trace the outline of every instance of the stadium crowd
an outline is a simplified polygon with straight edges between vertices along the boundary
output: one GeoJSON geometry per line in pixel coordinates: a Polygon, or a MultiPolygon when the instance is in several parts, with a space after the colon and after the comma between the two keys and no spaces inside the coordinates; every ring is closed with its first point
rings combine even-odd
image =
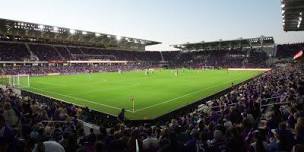
{"type": "Polygon", "coordinates": [[[277,52],[276,56],[279,58],[292,58],[296,53],[304,48],[304,42],[300,43],[296,43],[288,44],[281,44],[277,46],[277,52]]]}
{"type": "MultiPolygon", "coordinates": [[[[285,67],[275,68],[250,81],[238,86],[233,86],[231,90],[224,95],[217,96],[196,107],[190,112],[171,115],[171,120],[134,124],[121,118],[117,120],[86,108],[80,107],[32,94],[17,94],[14,89],[8,87],[0,89],[0,151],[17,152],[28,151],[41,152],[65,151],[92,152],[131,152],[135,151],[152,152],[156,151],[162,152],[251,152],[304,151],[304,68],[303,64],[292,64],[285,67]],[[99,130],[90,129],[87,133],[81,120],[99,125],[99,130]]],[[[136,52],[85,47],[77,47],[40,44],[8,43],[0,42],[0,61],[21,61],[33,59],[37,59],[41,61],[64,60],[85,60],[92,59],[138,61],[133,64],[121,65],[91,65],[83,64],[67,66],[5,66],[0,68],[0,75],[15,75],[19,74],[42,75],[53,73],[60,73],[65,74],[85,72],[116,71],[120,70],[125,71],[137,69],[146,69],[152,66],[151,62],[167,62],[170,67],[201,67],[205,66],[226,67],[267,67],[266,61],[268,57],[265,52],[253,49],[245,50],[236,49],[232,50],[210,50],[190,52],[171,51],[167,52],[136,52]],[[139,62],[144,60],[147,64],[139,62]]],[[[278,57],[289,57],[295,54],[287,54],[281,50],[295,50],[304,46],[301,44],[278,45],[278,57]]]]}
{"type": "Polygon", "coordinates": [[[183,152],[247,152],[263,152],[292,151],[299,152],[304,150],[304,111],[303,107],[304,87],[304,65],[299,65],[290,65],[286,67],[275,68],[252,80],[239,86],[234,86],[232,90],[226,94],[215,98],[197,107],[193,112],[182,115],[175,116],[175,118],[162,123],[148,123],[133,125],[119,121],[110,125],[107,118],[96,117],[90,110],[72,105],[34,96],[17,95],[11,88],[0,89],[0,151],[28,151],[41,152],[56,151],[61,152],[65,151],[92,152],[106,151],[111,152],[121,151],[130,152],[136,151],[183,152]],[[99,131],[91,129],[89,133],[85,135],[83,125],[79,122],[80,118],[86,121],[96,122],[100,126],[99,131]]]}
{"type": "Polygon", "coordinates": [[[12,61],[14,60],[18,61],[22,60],[26,60],[30,58],[30,54],[29,53],[26,49],[25,45],[20,44],[8,43],[0,43],[0,61],[12,61]]]}
{"type": "Polygon", "coordinates": [[[45,75],[53,73],[68,74],[84,73],[99,72],[112,72],[119,71],[142,70],[151,67],[151,65],[146,63],[141,63],[143,64],[126,64],[128,65],[123,64],[119,64],[113,65],[115,64],[109,65],[91,65],[83,64],[67,66],[59,65],[61,66],[16,66],[12,67],[10,66],[4,67],[0,69],[0,75],[16,75],[20,74],[37,75],[45,75]]]}
{"type": "Polygon", "coordinates": [[[259,50],[251,49],[248,50],[244,49],[225,50],[221,49],[223,50],[207,50],[203,51],[183,52],[177,53],[165,52],[162,53],[167,57],[176,54],[175,58],[170,58],[169,62],[176,65],[183,65],[200,67],[205,66],[223,67],[236,68],[254,68],[258,67],[260,68],[267,67],[266,63],[268,58],[267,53],[264,52],[259,50]]]}
{"type": "Polygon", "coordinates": [[[48,61],[58,61],[81,60],[98,60],[125,61],[146,62],[167,63],[173,66],[187,66],[191,65],[202,66],[229,67],[246,67],[250,68],[257,67],[267,67],[266,61],[267,63],[268,55],[263,51],[255,48],[231,49],[232,50],[224,49],[215,50],[193,51],[165,51],[161,52],[155,51],[136,51],[114,50],[101,48],[68,46],[60,45],[43,44],[2,42],[0,40],[0,61],[27,61],[31,60],[48,61]]]}

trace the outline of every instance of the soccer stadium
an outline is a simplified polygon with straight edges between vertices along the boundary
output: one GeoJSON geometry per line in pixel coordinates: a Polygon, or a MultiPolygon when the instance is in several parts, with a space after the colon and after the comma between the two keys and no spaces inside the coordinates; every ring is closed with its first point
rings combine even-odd
{"type": "Polygon", "coordinates": [[[65,2],[46,1],[41,6],[30,0],[26,3],[15,0],[3,2],[7,8],[0,9],[0,152],[159,152],[304,152],[304,64],[303,60],[304,42],[304,25],[302,21],[304,10],[304,0],[281,0],[265,2],[261,0],[249,2],[232,1],[228,3],[219,1],[199,2],[192,0],[188,2],[163,2],[159,0],[135,3],[128,1],[118,3],[92,0],[69,4],[65,2]]]}

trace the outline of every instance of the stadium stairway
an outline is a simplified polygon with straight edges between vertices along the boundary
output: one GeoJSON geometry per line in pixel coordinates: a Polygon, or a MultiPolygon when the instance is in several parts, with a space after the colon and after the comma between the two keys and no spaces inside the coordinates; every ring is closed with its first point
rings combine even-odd
{"type": "Polygon", "coordinates": [[[40,59],[37,57],[38,56],[34,54],[31,49],[27,43],[24,43],[28,52],[29,52],[30,56],[30,60],[38,61],[40,59]]]}
{"type": "Polygon", "coordinates": [[[165,61],[165,60],[161,51],[160,50],[161,60],[161,61],[165,61]]]}
{"type": "Polygon", "coordinates": [[[57,48],[53,45],[51,45],[57,53],[60,58],[60,59],[64,60],[64,58],[57,48]]]}

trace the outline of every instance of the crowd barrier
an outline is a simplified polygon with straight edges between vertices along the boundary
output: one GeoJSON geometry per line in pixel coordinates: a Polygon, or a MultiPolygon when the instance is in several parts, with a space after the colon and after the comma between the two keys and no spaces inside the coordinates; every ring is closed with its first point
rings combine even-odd
{"type": "Polygon", "coordinates": [[[228,70],[233,71],[268,71],[272,69],[268,68],[228,68],[228,70]]]}

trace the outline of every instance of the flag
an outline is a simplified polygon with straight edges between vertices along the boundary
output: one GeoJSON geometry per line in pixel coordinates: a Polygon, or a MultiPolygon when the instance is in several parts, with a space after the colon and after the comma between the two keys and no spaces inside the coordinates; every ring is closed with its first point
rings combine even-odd
{"type": "Polygon", "coordinates": [[[301,50],[296,54],[294,55],[293,59],[295,60],[303,56],[303,50],[301,50]]]}

